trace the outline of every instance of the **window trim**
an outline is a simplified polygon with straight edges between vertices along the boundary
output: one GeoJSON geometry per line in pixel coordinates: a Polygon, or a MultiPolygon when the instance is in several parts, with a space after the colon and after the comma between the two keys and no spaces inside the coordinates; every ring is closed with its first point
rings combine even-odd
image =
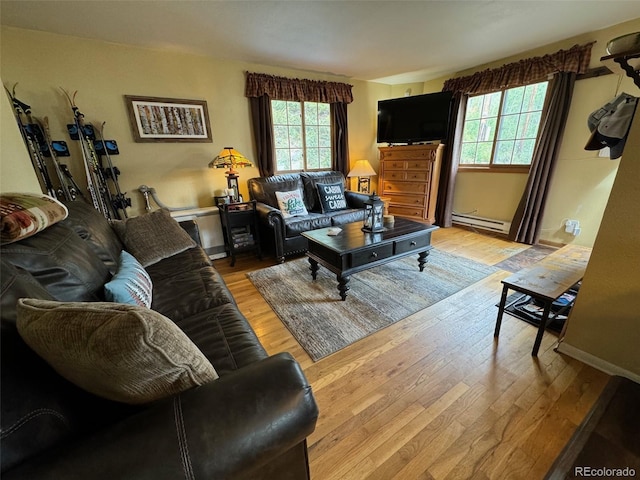
{"type": "Polygon", "coordinates": [[[511,89],[518,88],[547,82],[547,88],[541,112],[541,117],[537,133],[535,146],[537,146],[540,139],[542,116],[545,111],[546,104],[549,91],[548,87],[549,81],[545,80],[528,83],[523,85],[507,87],[497,90],[480,94],[468,94],[465,101],[463,115],[466,115],[466,106],[469,98],[486,95],[500,91],[502,94],[500,100],[498,119],[496,130],[496,135],[493,140],[490,163],[486,164],[462,164],[460,161],[463,134],[466,117],[462,119],[462,127],[458,144],[457,152],[458,172],[465,172],[502,173],[529,173],[531,167],[531,163],[527,165],[517,164],[493,164],[495,150],[497,143],[497,133],[499,129],[500,121],[503,117],[502,110],[506,91],[511,89]]]}
{"type": "MultiPolygon", "coordinates": [[[[276,124],[272,121],[272,132],[274,136],[274,174],[278,175],[305,172],[311,172],[332,171],[332,166],[324,168],[307,168],[307,163],[306,152],[307,144],[305,116],[305,103],[313,103],[330,105],[329,103],[306,100],[288,100],[270,99],[270,105],[273,113],[272,101],[295,102],[300,103],[301,109],[302,149],[303,152],[304,168],[300,169],[286,170],[281,170],[277,168],[277,148],[275,145],[275,128],[276,124]]],[[[330,114],[329,121],[329,127],[331,130],[333,120],[330,114]]],[[[333,150],[334,146],[330,142],[331,158],[333,158],[333,150]]]]}

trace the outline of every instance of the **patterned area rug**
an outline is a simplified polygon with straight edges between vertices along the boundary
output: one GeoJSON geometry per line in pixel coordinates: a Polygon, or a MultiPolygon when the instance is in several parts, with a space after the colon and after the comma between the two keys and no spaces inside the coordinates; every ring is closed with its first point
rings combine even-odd
{"type": "Polygon", "coordinates": [[[498,268],[509,271],[514,273],[528,267],[541,260],[548,255],[558,249],[557,248],[543,245],[532,245],[531,247],[516,254],[494,265],[498,268]]]}
{"type": "Polygon", "coordinates": [[[417,257],[407,257],[351,276],[349,292],[345,301],[341,301],[337,287],[336,275],[321,266],[316,281],[312,281],[307,257],[246,274],[304,349],[316,361],[451,295],[495,272],[497,268],[433,249],[430,254],[424,272],[419,272],[417,257]]]}

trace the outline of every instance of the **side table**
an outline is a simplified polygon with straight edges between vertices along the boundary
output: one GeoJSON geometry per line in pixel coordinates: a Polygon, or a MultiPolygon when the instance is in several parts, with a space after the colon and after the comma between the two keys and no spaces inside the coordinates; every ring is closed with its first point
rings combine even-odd
{"type": "Polygon", "coordinates": [[[218,205],[220,212],[220,219],[224,236],[225,248],[227,255],[231,257],[231,266],[235,266],[235,257],[237,253],[242,253],[251,251],[255,251],[260,259],[262,258],[260,243],[258,217],[256,210],[256,200],[246,202],[222,204],[218,205]]]}
{"type": "Polygon", "coordinates": [[[506,304],[508,289],[527,294],[545,305],[532,351],[532,356],[537,356],[551,308],[553,302],[583,278],[592,248],[572,245],[566,245],[535,264],[516,273],[502,280],[503,288],[493,337],[498,337],[506,304]]]}

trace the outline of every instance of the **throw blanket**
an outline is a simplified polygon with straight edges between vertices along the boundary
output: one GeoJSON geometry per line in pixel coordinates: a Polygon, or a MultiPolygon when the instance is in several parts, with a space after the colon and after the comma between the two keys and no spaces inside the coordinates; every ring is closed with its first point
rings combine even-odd
{"type": "Polygon", "coordinates": [[[43,194],[21,193],[2,193],[0,197],[0,224],[1,230],[0,243],[4,245],[33,235],[66,218],[68,214],[67,207],[56,199],[43,194]]]}

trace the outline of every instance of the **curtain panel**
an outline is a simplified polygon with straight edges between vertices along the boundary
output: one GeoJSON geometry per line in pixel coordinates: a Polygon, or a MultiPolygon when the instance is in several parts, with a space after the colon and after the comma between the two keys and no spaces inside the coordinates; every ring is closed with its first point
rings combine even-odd
{"type": "Polygon", "coordinates": [[[508,238],[514,241],[527,244],[536,244],[539,238],[544,210],[548,195],[550,183],[553,174],[566,125],[576,78],[576,73],[563,72],[555,75],[549,87],[546,104],[541,122],[539,139],[534,152],[526,187],[513,218],[508,238]]]}
{"type": "Polygon", "coordinates": [[[561,50],[557,52],[539,57],[535,57],[504,65],[498,68],[484,70],[469,76],[449,79],[444,84],[443,91],[461,92],[467,94],[484,94],[500,90],[504,88],[515,87],[538,82],[545,80],[548,76],[560,72],[566,72],[579,74],[584,73],[588,70],[593,42],[583,45],[575,45],[567,50],[561,50]]]}
{"type": "Polygon", "coordinates": [[[302,79],[292,79],[264,74],[247,72],[246,76],[245,97],[260,97],[266,94],[270,99],[289,101],[305,101],[325,103],[344,103],[348,104],[353,102],[352,85],[336,82],[321,81],[302,79]]]}

